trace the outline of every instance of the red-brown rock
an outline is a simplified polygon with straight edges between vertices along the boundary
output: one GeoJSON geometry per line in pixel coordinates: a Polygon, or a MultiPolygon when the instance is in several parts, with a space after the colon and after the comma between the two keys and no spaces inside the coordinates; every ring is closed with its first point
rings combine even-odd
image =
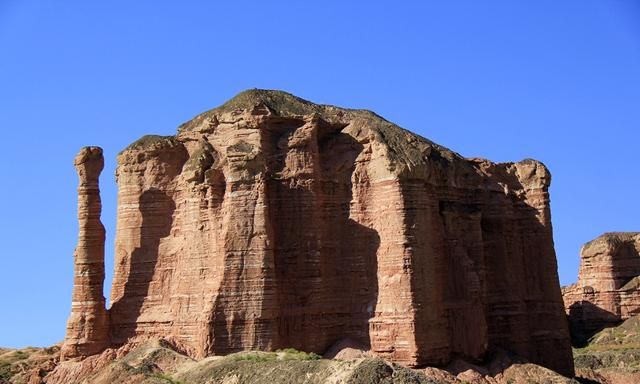
{"type": "Polygon", "coordinates": [[[578,282],[563,288],[563,296],[567,313],[577,342],[584,342],[590,336],[601,329],[615,325],[635,315],[640,313],[640,233],[607,233],[582,246],[578,282]]]}
{"type": "Polygon", "coordinates": [[[102,149],[95,147],[84,147],[75,158],[74,165],[79,176],[78,201],[79,237],[74,256],[75,260],[74,280],[71,315],[68,321],[65,341],[61,353],[62,358],[92,355],[103,351],[109,344],[109,337],[108,318],[103,291],[103,285],[105,276],[104,259],[105,230],[100,220],[101,210],[101,202],[99,188],[99,177],[104,165],[102,149]]]}
{"type": "MultiPolygon", "coordinates": [[[[253,349],[270,350],[287,347],[322,353],[346,339],[368,346],[373,354],[410,366],[444,365],[456,354],[480,360],[493,346],[508,349],[531,361],[571,375],[573,366],[553,247],[548,190],[551,176],[543,164],[533,160],[499,164],[480,159],[465,159],[456,153],[398,127],[371,112],[316,105],[283,92],[251,90],[181,126],[176,137],[145,136],[118,155],[118,214],[114,279],[110,306],[109,344],[116,346],[161,335],[194,357],[253,349]]],[[[69,333],[67,344],[75,344],[74,332],[69,333]]],[[[96,340],[96,350],[104,347],[96,340]]]]}

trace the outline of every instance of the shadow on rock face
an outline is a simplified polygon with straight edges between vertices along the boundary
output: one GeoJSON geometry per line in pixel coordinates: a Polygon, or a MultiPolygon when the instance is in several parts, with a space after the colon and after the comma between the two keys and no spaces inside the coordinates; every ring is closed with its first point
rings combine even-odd
{"type": "Polygon", "coordinates": [[[350,136],[339,131],[341,127],[326,127],[321,121],[317,131],[301,124],[269,126],[262,130],[264,156],[267,160],[264,192],[268,203],[268,227],[273,251],[273,270],[265,271],[272,286],[267,287],[261,311],[266,317],[253,319],[232,311],[235,287],[241,279],[233,273],[226,273],[223,279],[221,293],[217,296],[213,316],[212,338],[215,342],[209,353],[225,354],[239,351],[248,348],[241,338],[243,333],[254,332],[258,335],[250,347],[261,349],[294,348],[310,352],[323,353],[339,339],[347,337],[369,346],[369,319],[373,317],[378,294],[377,277],[377,255],[380,239],[376,231],[350,218],[352,200],[357,193],[351,181],[356,167],[355,160],[364,147],[350,136]]]}
{"type": "Polygon", "coordinates": [[[144,191],[139,200],[139,209],[142,216],[142,223],[140,227],[140,246],[131,253],[130,268],[130,273],[124,288],[124,293],[121,299],[113,304],[110,311],[112,322],[119,325],[111,328],[113,342],[119,344],[136,335],[138,326],[138,319],[142,311],[142,307],[149,294],[149,288],[155,269],[158,257],[160,240],[169,235],[173,220],[173,214],[176,208],[173,200],[166,192],[152,188],[144,191]]]}
{"type": "Polygon", "coordinates": [[[618,325],[621,321],[619,316],[611,312],[607,311],[588,301],[579,301],[570,306],[569,315],[569,324],[571,335],[572,343],[574,347],[581,348],[587,346],[590,339],[601,330],[618,325]]]}

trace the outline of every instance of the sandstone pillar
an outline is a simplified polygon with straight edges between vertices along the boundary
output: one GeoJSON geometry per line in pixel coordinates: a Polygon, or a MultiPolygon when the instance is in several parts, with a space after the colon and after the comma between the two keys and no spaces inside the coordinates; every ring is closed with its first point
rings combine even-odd
{"type": "Polygon", "coordinates": [[[62,350],[62,359],[95,354],[100,352],[108,345],[108,318],[103,291],[103,285],[105,276],[104,265],[104,254],[105,230],[100,220],[101,210],[101,203],[98,180],[104,164],[102,149],[98,147],[84,147],[74,159],[74,164],[79,176],[78,201],[79,236],[74,255],[74,281],[71,314],[68,321],[66,337],[62,350]]]}

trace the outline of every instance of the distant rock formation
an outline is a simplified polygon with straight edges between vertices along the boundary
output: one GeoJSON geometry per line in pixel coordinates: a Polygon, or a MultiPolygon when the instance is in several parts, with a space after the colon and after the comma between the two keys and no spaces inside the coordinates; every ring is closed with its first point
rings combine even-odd
{"type": "Polygon", "coordinates": [[[581,261],[578,282],[574,284],[563,288],[563,297],[574,337],[574,341],[579,344],[585,343],[590,336],[606,327],[613,326],[635,315],[640,313],[640,233],[607,233],[584,245],[581,250],[581,261]]]}
{"type": "MultiPolygon", "coordinates": [[[[117,181],[119,185],[115,269],[109,313],[109,342],[112,347],[161,336],[194,358],[246,350],[272,350],[289,347],[320,354],[346,339],[362,344],[378,356],[410,366],[444,365],[457,355],[479,360],[492,348],[505,348],[532,362],[572,375],[573,365],[553,246],[548,189],[551,177],[544,165],[534,160],[497,164],[481,159],[469,159],[388,122],[372,112],[317,105],[280,91],[250,90],[181,126],[175,137],[144,136],[118,155],[117,181]]],[[[70,327],[64,348],[70,355],[84,356],[105,346],[102,330],[89,331],[91,322],[70,327]],[[77,336],[81,328],[96,344],[77,336]]],[[[79,312],[102,319],[104,307],[74,307],[70,325],[79,312]]],[[[85,292],[87,284],[77,278],[74,291],[85,292]]],[[[104,264],[95,262],[91,275],[99,276],[104,264]]]]}

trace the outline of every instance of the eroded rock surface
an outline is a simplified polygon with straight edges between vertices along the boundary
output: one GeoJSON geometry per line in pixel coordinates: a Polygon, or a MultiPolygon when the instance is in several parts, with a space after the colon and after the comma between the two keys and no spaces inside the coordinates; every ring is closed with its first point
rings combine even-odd
{"type": "Polygon", "coordinates": [[[62,358],[92,355],[103,351],[109,344],[109,329],[108,318],[103,291],[103,286],[105,277],[104,262],[104,256],[105,230],[100,220],[101,210],[101,202],[99,188],[99,176],[104,166],[102,149],[95,147],[84,147],[74,159],[74,165],[79,176],[78,201],[79,239],[74,255],[74,281],[71,314],[68,321],[65,341],[62,351],[62,358]]]}
{"type": "MultiPolygon", "coordinates": [[[[571,376],[573,367],[553,245],[548,190],[551,176],[543,164],[533,160],[497,164],[481,159],[468,159],[392,124],[371,112],[313,104],[284,92],[250,90],[181,126],[175,137],[145,136],[118,155],[118,213],[114,278],[109,316],[109,344],[115,346],[161,336],[193,358],[250,350],[274,350],[288,347],[321,354],[345,338],[367,346],[372,354],[408,366],[445,365],[456,355],[480,361],[491,348],[505,348],[528,360],[571,376]]],[[[64,348],[78,350],[76,332],[69,332],[64,348]]],[[[95,351],[103,347],[101,336],[95,337],[95,351]]]]}
{"type": "Polygon", "coordinates": [[[581,261],[578,282],[574,284],[563,288],[563,297],[576,343],[583,344],[596,332],[606,327],[613,326],[635,315],[640,313],[640,233],[607,233],[584,245],[581,250],[581,261]]]}

